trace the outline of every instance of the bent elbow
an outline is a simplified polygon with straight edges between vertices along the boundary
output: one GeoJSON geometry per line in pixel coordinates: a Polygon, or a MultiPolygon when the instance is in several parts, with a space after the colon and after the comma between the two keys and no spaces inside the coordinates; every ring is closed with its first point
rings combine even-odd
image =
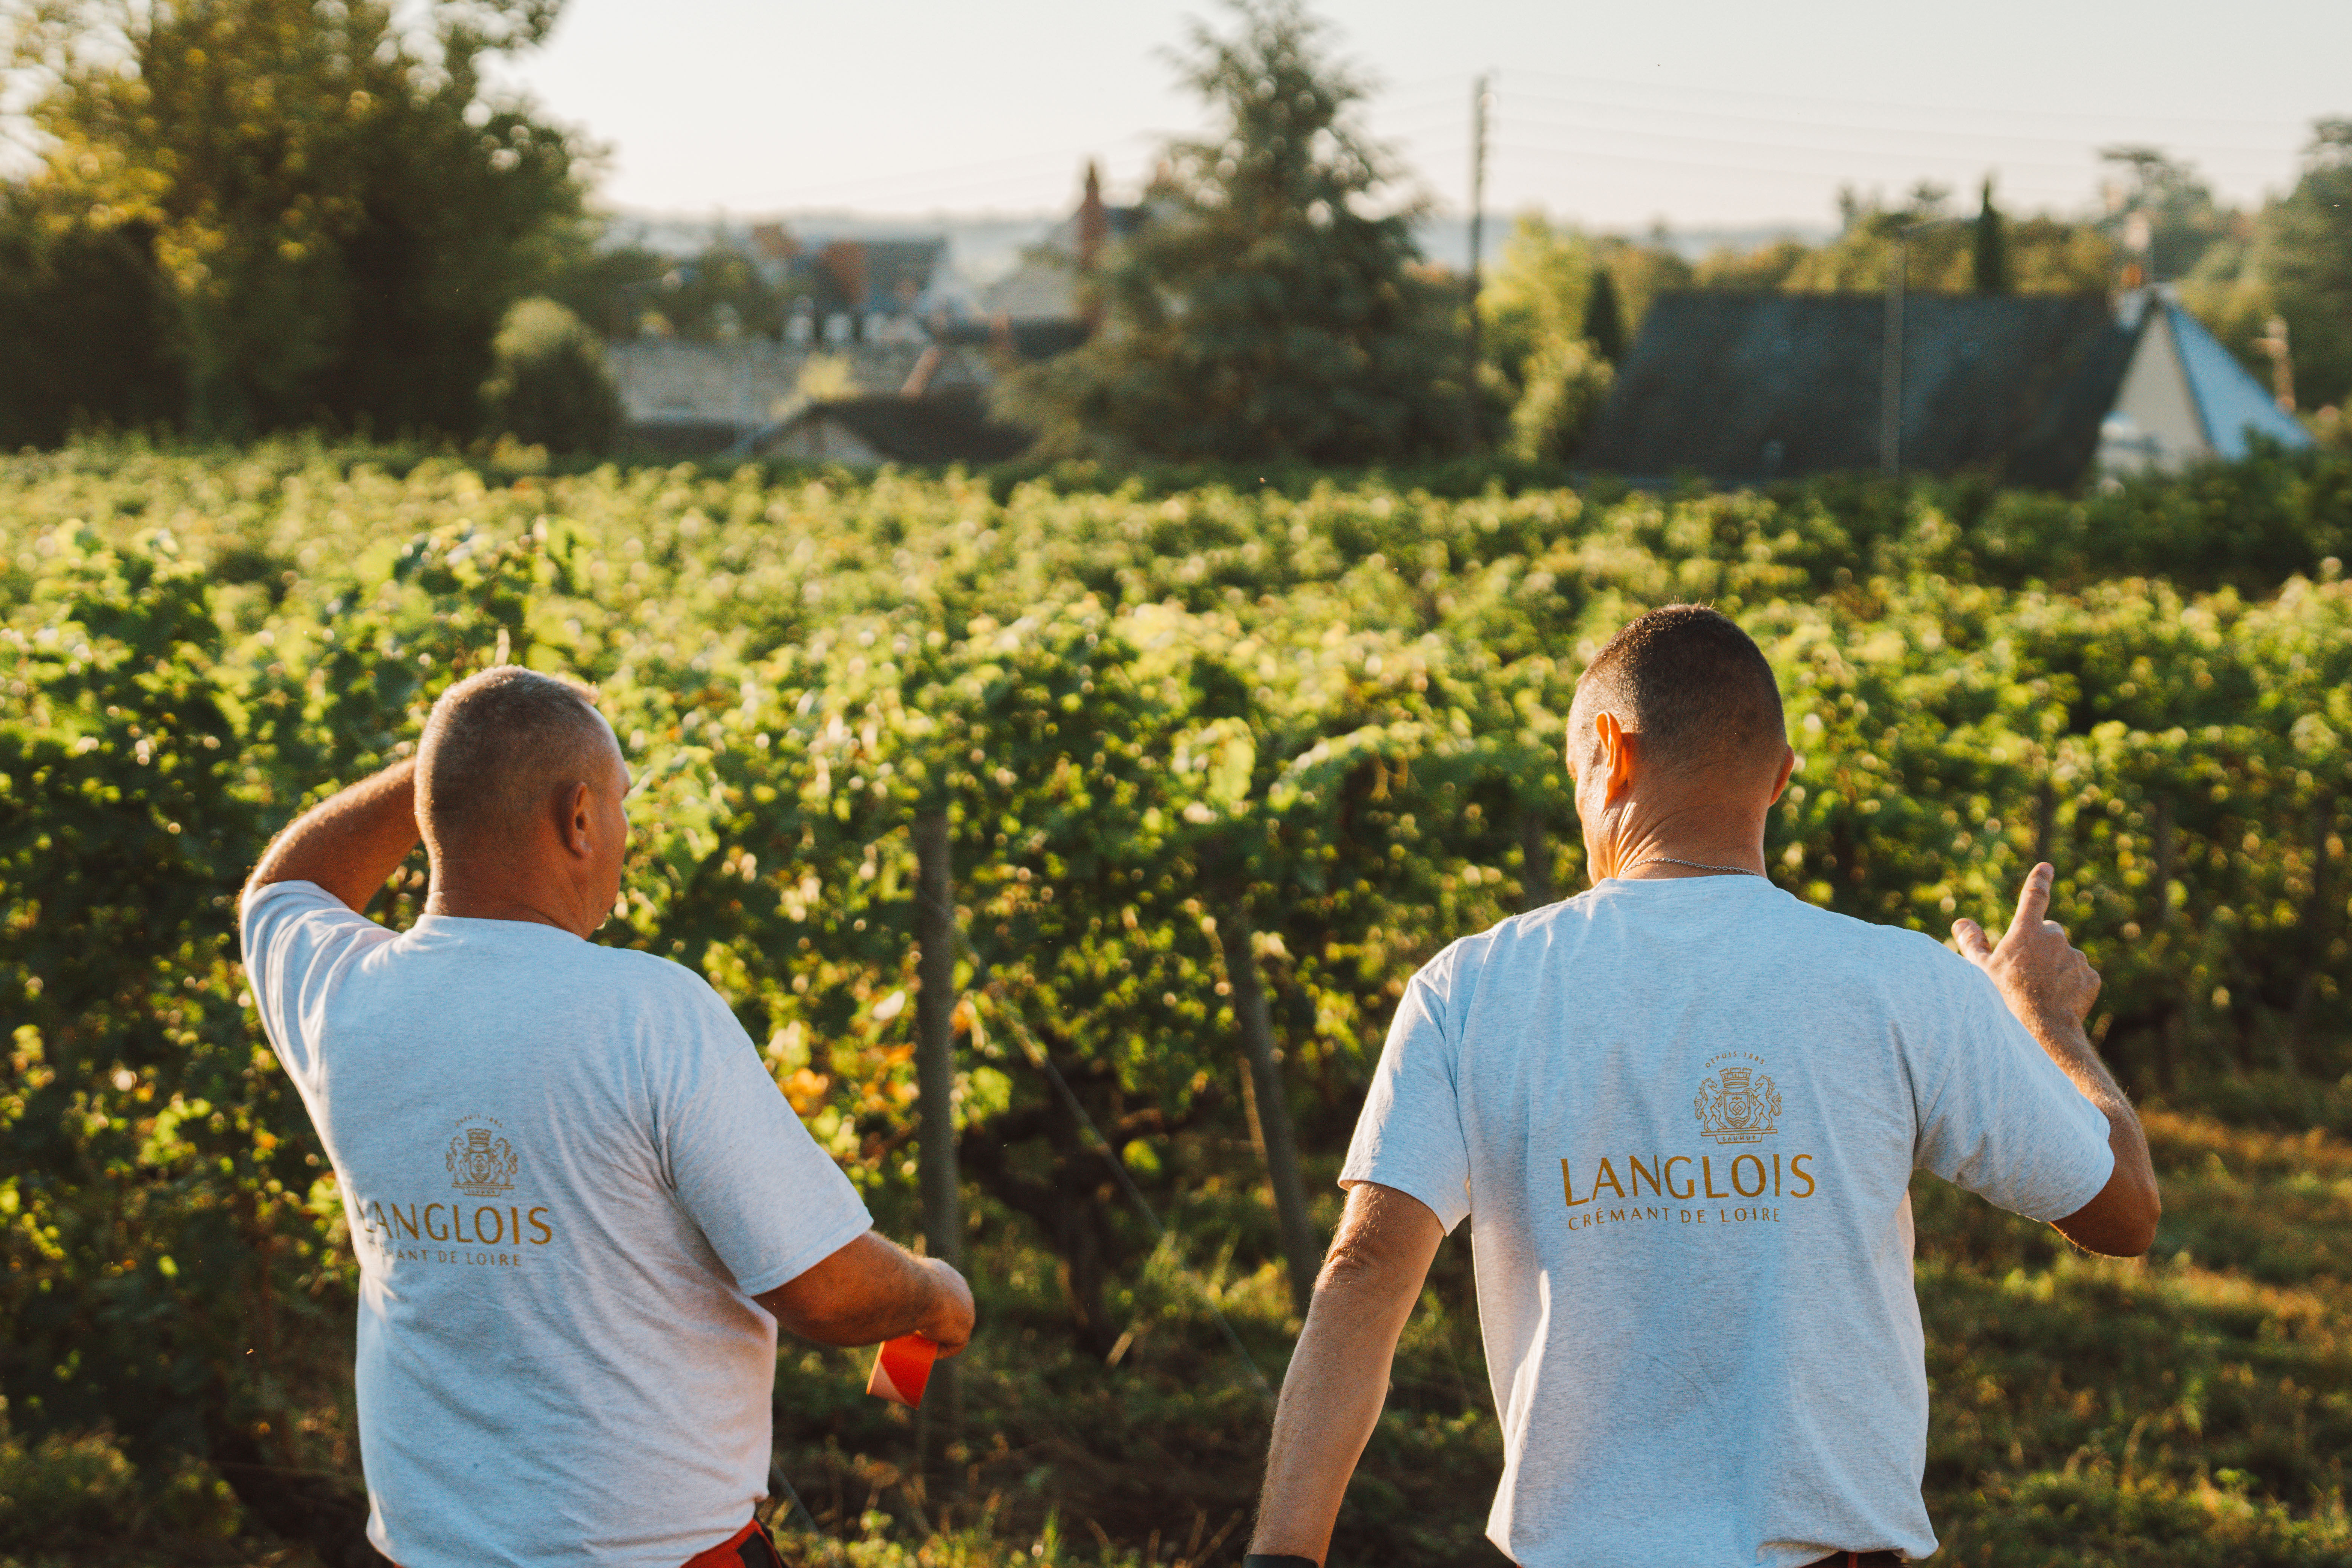
{"type": "Polygon", "coordinates": [[[2082,1243],[2091,1251],[2120,1258],[2136,1258],[2146,1255],[2154,1246],[2161,1215],[2161,1199],[2152,1184],[2140,1194],[2129,1211],[2116,1216],[2096,1236],[2082,1243]]]}
{"type": "Polygon", "coordinates": [[[2152,1182],[2146,1192],[2137,1225],[2133,1228],[2129,1248],[2118,1255],[2136,1258],[2147,1254],[2153,1246],[2158,1230],[2162,1209],[2160,1194],[2152,1182]]]}

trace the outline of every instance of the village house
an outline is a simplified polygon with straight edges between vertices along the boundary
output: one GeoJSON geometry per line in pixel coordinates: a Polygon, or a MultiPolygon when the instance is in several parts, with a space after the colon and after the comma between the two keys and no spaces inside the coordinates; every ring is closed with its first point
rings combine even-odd
{"type": "Polygon", "coordinates": [[[1602,412],[1579,454],[1583,467],[1654,483],[1693,473],[1721,484],[1754,484],[1836,471],[1983,474],[2002,483],[2063,489],[2099,477],[2243,456],[2257,437],[2292,447],[2309,445],[2309,433],[2187,311],[2162,290],[2136,289],[2116,304],[2094,296],[1912,295],[1895,310],[1877,295],[1676,291],[1653,301],[1602,412]]]}

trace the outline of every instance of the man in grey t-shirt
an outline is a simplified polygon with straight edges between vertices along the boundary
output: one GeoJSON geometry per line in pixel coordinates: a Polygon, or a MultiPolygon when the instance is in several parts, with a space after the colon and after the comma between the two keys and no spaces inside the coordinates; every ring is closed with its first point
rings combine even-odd
{"type": "Polygon", "coordinates": [[[1347,1481],[1379,1413],[1396,1342],[1443,1235],[1470,1219],[1481,1323],[1507,1457],[1487,1533],[1528,1568],[1764,1568],[1899,1563],[1936,1549],[1920,1495],[1928,1398],[1911,1261],[1910,1175],[1926,1168],[2107,1255],[2136,1256],[2151,1245],[2159,1205],[2141,1127],[2082,1030],[2099,978],[2045,914],[2053,870],[2037,865],[1997,946],[1970,921],[1955,925],[1958,956],[1927,937],[1823,912],[1775,889],[1764,876],[1763,823],[1793,769],[1778,690],[1759,649],[1726,616],[1687,605],[1642,616],[1600,652],[1579,683],[1567,748],[1595,886],[1587,893],[1455,942],[1415,975],[1400,1005],[1341,1177],[1349,1202],[1282,1391],[1252,1561],[1307,1568],[1322,1561],[1347,1481]]]}
{"type": "Polygon", "coordinates": [[[973,1326],[966,1282],[942,1260],[914,1258],[877,1233],[853,1186],[797,1119],[731,1012],[701,977],[666,959],[589,942],[615,905],[628,837],[626,763],[585,688],[505,666],[461,680],[436,702],[415,758],[340,792],[281,832],[251,875],[240,911],[247,973],[274,1051],[301,1094],[331,1161],[361,1270],[355,1382],[371,1542],[402,1568],[746,1568],[776,1561],[753,1510],[769,1485],[778,1324],[828,1345],[864,1344],[918,1331],[953,1355],[973,1326]],[[433,877],[423,915],[407,932],[390,931],[361,912],[422,833],[433,877]]]}

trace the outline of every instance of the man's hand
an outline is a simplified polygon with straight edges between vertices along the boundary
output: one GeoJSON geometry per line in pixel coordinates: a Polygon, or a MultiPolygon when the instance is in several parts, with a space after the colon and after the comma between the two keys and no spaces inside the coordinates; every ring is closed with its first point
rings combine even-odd
{"type": "Polygon", "coordinates": [[[2087,1016],[2101,986],[2101,978],[2082,952],[2072,946],[2063,925],[2046,918],[2055,868],[2046,861],[2033,867],[2021,889],[2012,921],[1996,947],[1988,941],[1984,929],[1972,920],[1961,918],[1951,928],[1960,952],[1991,977],[2013,1013],[2025,1022],[2041,1016],[2078,1026],[2087,1016]]]}
{"type": "Polygon", "coordinates": [[[2100,988],[2100,977],[2047,912],[2055,868],[2044,861],[2029,872],[2011,923],[1996,947],[1975,921],[1957,920],[1952,929],[1959,952],[1993,979],[2011,1012],[2107,1120],[2115,1165],[2106,1185],[2085,1206],[2053,1224],[2060,1232],[2086,1250],[2111,1256],[2137,1257],[2152,1246],[2161,1205],[2144,1132],[2134,1110],[2084,1031],[2083,1024],[2100,988]]]}
{"type": "Polygon", "coordinates": [[[866,1345],[918,1331],[938,1345],[942,1358],[955,1355],[968,1343],[973,1330],[974,1306],[968,1284],[954,1268],[940,1259],[919,1258],[870,1230],[800,1275],[756,1299],[784,1328],[820,1343],[840,1346],[866,1345]]]}
{"type": "Polygon", "coordinates": [[[918,1324],[915,1331],[938,1345],[940,1357],[952,1357],[967,1346],[974,1328],[976,1310],[969,1284],[961,1274],[943,1259],[927,1258],[920,1260],[935,1278],[936,1288],[930,1310],[918,1324]]]}

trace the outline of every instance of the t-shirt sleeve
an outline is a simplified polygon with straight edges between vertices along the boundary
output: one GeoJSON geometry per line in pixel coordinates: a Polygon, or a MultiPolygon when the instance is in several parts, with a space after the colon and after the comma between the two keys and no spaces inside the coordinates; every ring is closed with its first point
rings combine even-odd
{"type": "Polygon", "coordinates": [[[1915,1163],[2013,1212],[2044,1222],[2068,1216],[2090,1202],[2105,1186],[2115,1165],[2106,1118],[2077,1088],[2010,1012],[1989,976],[1948,954],[1964,973],[1945,966],[1950,1017],[1937,1031],[1940,1058],[1927,1080],[1936,1085],[1921,1116],[1915,1163]]]}
{"type": "Polygon", "coordinates": [[[1469,1156],[1461,1124],[1455,1084],[1456,1052],[1446,1024],[1454,954],[1449,952],[1415,974],[1400,1002],[1339,1177],[1341,1185],[1368,1182],[1402,1191],[1430,1207],[1448,1233],[1469,1214],[1469,1156]]]}
{"type": "Polygon", "coordinates": [[[696,979],[689,1020],[661,1117],[664,1157],[678,1199],[746,1295],[756,1296],[782,1285],[871,1229],[872,1220],[852,1184],[806,1129],[762,1064],[751,1039],[716,993],[696,979]]]}
{"type": "Polygon", "coordinates": [[[299,1083],[307,1083],[316,1068],[317,1026],[328,999],[351,963],[374,946],[395,940],[395,933],[352,909],[315,882],[289,880],[264,885],[246,897],[239,920],[246,979],[268,1037],[281,1063],[299,1083]]]}

